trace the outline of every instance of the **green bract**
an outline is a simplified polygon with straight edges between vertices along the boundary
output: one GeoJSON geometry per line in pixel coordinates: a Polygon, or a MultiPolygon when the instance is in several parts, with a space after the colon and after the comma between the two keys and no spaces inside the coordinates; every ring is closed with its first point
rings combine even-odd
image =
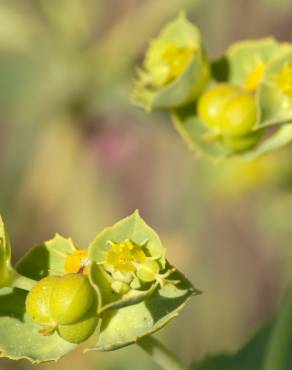
{"type": "Polygon", "coordinates": [[[205,86],[209,78],[209,65],[202,45],[201,36],[197,28],[188,21],[182,12],[176,19],[168,24],[161,32],[158,37],[152,40],[147,51],[142,69],[138,70],[138,77],[135,83],[132,99],[135,104],[142,107],[146,110],[150,110],[156,108],[169,108],[183,105],[197,97],[205,86]]]}
{"type": "Polygon", "coordinates": [[[143,221],[137,211],[130,216],[107,228],[98,234],[87,250],[81,250],[75,247],[71,240],[57,235],[51,240],[32,248],[16,265],[18,280],[9,278],[10,283],[19,288],[8,287],[0,289],[0,350],[3,356],[15,359],[25,358],[33,362],[40,362],[59,359],[95,333],[98,333],[98,340],[89,350],[113,350],[136,342],[139,338],[153,333],[165,325],[176,316],[191,296],[198,293],[186,278],[167,262],[165,255],[165,249],[156,233],[143,221]]]}
{"type": "Polygon", "coordinates": [[[292,122],[292,49],[281,54],[271,63],[267,67],[264,80],[259,90],[259,101],[262,108],[262,119],[267,122],[275,121],[279,122],[284,121],[288,121],[292,122]]]}
{"type": "Polygon", "coordinates": [[[165,250],[158,236],[142,219],[137,211],[131,215],[99,233],[89,248],[89,258],[91,262],[90,275],[92,282],[96,287],[99,295],[99,311],[102,317],[99,340],[93,349],[106,350],[113,350],[133,343],[143,336],[151,334],[166,324],[170,319],[174,318],[192,294],[198,293],[182,274],[178,273],[165,259],[165,250]],[[127,285],[127,289],[118,291],[114,289],[117,282],[119,287],[127,285]]]}

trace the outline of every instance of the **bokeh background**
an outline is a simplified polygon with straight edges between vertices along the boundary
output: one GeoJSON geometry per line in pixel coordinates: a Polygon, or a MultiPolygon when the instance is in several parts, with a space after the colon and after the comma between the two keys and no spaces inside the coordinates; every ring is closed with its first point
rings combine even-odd
{"type": "MultiPolygon", "coordinates": [[[[277,309],[292,277],[292,183],[291,148],[287,147],[273,154],[249,163],[234,159],[224,163],[211,163],[192,155],[177,135],[168,116],[162,113],[148,115],[129,104],[129,97],[136,66],[142,59],[147,43],[182,8],[201,29],[210,57],[219,57],[233,41],[273,35],[283,41],[292,41],[292,0],[4,0],[0,0],[0,208],[12,240],[14,261],[22,255],[34,244],[52,237],[55,232],[72,237],[79,247],[86,247],[98,231],[138,208],[143,216],[159,233],[168,251],[168,258],[189,277],[205,294],[193,299],[179,317],[159,333],[159,337],[187,362],[204,357],[208,353],[236,350],[250,336],[257,326],[272,316],[277,309]]],[[[141,350],[133,346],[113,353],[90,353],[83,356],[82,348],[54,364],[38,365],[43,369],[83,369],[116,370],[131,369],[148,370],[157,368],[141,350]]],[[[0,370],[29,370],[36,367],[24,361],[15,362],[0,359],[0,370]]]]}

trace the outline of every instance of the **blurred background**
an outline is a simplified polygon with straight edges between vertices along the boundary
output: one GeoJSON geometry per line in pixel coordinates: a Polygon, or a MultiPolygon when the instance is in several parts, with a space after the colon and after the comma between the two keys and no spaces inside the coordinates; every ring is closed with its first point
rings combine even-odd
{"type": "MultiPolygon", "coordinates": [[[[56,231],[72,238],[79,247],[86,247],[98,231],[138,208],[143,216],[158,232],[168,250],[168,257],[204,294],[193,299],[178,318],[158,334],[162,340],[187,362],[204,357],[208,353],[236,350],[251,334],[257,326],[274,314],[292,277],[291,219],[292,213],[292,147],[248,163],[236,159],[221,163],[212,163],[193,157],[176,133],[167,114],[157,113],[149,115],[130,105],[129,97],[136,66],[140,63],[150,38],[181,9],[185,9],[189,18],[201,28],[210,57],[219,57],[233,41],[273,35],[283,41],[292,41],[292,0],[21,0],[0,0],[0,209],[12,239],[14,261],[24,254],[32,245],[52,237],[56,231]]],[[[133,346],[113,353],[90,353],[83,356],[81,348],[56,364],[39,365],[43,369],[79,369],[120,370],[134,368],[141,370],[158,369],[141,350],[133,346]]],[[[14,362],[0,359],[0,370],[36,368],[24,361],[14,362]]]]}

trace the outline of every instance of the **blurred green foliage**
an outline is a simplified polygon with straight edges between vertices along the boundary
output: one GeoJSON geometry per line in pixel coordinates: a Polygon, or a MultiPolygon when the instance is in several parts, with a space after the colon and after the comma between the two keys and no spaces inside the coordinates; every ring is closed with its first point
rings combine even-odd
{"type": "MultiPolygon", "coordinates": [[[[291,279],[292,254],[291,249],[291,193],[292,177],[289,148],[251,163],[236,162],[217,164],[194,160],[174,132],[166,116],[158,113],[150,117],[132,107],[128,100],[135,68],[152,36],[183,7],[202,32],[212,57],[219,57],[229,44],[235,40],[275,35],[280,41],[292,41],[291,20],[292,2],[232,0],[200,1],[185,0],[144,0],[85,0],[9,0],[0,0],[0,207],[15,248],[13,255],[18,258],[33,244],[50,238],[56,231],[73,237],[82,248],[93,233],[138,208],[143,216],[159,233],[169,252],[169,258],[205,292],[171,325],[161,333],[163,340],[188,362],[212,353],[237,350],[258,324],[269,318],[279,305],[282,295],[291,279]]],[[[139,370],[157,369],[141,351],[133,347],[113,354],[81,354],[80,350],[56,364],[41,365],[44,370],[53,368],[123,370],[139,361],[139,370]]],[[[8,362],[0,360],[0,369],[32,369],[26,362],[8,362]]]]}

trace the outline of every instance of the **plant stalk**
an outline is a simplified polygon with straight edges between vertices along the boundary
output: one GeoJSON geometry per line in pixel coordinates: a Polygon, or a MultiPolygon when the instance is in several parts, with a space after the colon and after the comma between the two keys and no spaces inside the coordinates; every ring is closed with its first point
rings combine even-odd
{"type": "Polygon", "coordinates": [[[188,368],[183,364],[181,362],[176,356],[161,343],[158,340],[151,336],[145,336],[139,340],[137,344],[146,352],[152,357],[153,361],[157,363],[162,369],[169,370],[188,370],[188,368]]]}
{"type": "Polygon", "coordinates": [[[281,309],[276,320],[270,339],[268,343],[266,355],[264,362],[263,370],[283,370],[285,366],[286,359],[289,346],[289,341],[292,335],[292,289],[291,287],[284,301],[281,309]]]}

